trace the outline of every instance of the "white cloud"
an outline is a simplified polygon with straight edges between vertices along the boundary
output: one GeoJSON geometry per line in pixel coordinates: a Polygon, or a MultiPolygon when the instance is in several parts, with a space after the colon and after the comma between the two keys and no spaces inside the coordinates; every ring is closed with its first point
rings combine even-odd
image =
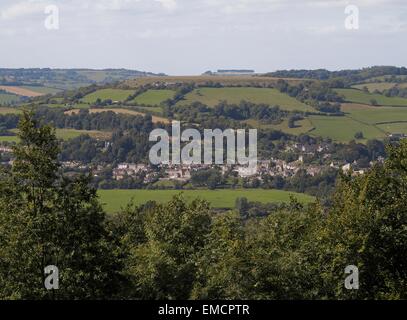
{"type": "Polygon", "coordinates": [[[177,4],[176,0],[154,0],[156,1],[160,3],[161,3],[161,4],[164,8],[169,10],[171,11],[175,9],[176,9],[177,5],[177,4]]]}
{"type": "Polygon", "coordinates": [[[44,11],[45,7],[45,3],[41,1],[23,1],[25,2],[20,2],[12,5],[0,11],[0,15],[1,19],[8,20],[10,20],[15,19],[20,17],[34,14],[41,13],[44,11]]]}

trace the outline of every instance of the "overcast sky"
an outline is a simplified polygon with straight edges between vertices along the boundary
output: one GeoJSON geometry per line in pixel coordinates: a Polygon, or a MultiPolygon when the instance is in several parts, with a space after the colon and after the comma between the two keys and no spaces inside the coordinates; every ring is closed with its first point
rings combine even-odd
{"type": "Polygon", "coordinates": [[[169,0],[0,0],[0,67],[15,68],[19,67],[102,68],[127,68],[178,75],[183,74],[191,75],[221,68],[249,68],[261,72],[283,69],[305,69],[324,68],[331,69],[358,68],[374,65],[386,65],[407,66],[407,0],[169,0]],[[345,7],[350,4],[358,6],[360,14],[360,30],[346,30],[345,25],[345,7]],[[59,10],[59,30],[47,30],[43,24],[48,15],[44,11],[47,5],[56,4],[59,10]]]}

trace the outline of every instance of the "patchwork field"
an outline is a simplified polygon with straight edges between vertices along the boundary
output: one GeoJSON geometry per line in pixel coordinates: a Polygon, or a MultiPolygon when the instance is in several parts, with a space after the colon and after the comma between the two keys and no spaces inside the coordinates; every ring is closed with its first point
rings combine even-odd
{"type": "MultiPolygon", "coordinates": [[[[242,189],[240,190],[184,190],[183,194],[186,200],[191,201],[196,198],[200,198],[209,201],[214,208],[234,208],[236,198],[245,197],[250,201],[255,201],[265,203],[269,203],[273,202],[278,203],[289,202],[290,195],[294,195],[299,201],[306,203],[312,202],[314,198],[307,195],[284,191],[276,190],[248,189],[242,189]]],[[[175,195],[179,194],[180,190],[99,190],[98,193],[106,211],[112,213],[119,211],[123,207],[124,207],[133,199],[135,204],[139,205],[151,201],[156,201],[161,203],[168,202],[175,195]]]]}
{"type": "Polygon", "coordinates": [[[407,122],[401,122],[397,123],[390,123],[380,124],[376,126],[387,133],[400,133],[407,134],[407,122]]]}
{"type": "Polygon", "coordinates": [[[106,100],[110,99],[113,101],[117,101],[122,102],[126,100],[130,95],[134,93],[134,91],[133,90],[111,89],[102,89],[94,92],[90,94],[85,96],[82,100],[82,102],[87,103],[94,103],[98,100],[96,99],[106,100]]]}
{"type": "Polygon", "coordinates": [[[337,141],[344,142],[349,142],[350,140],[354,140],[354,137],[357,132],[362,132],[365,139],[380,139],[385,138],[386,134],[384,132],[372,125],[362,123],[353,119],[349,117],[338,117],[316,116],[312,116],[309,118],[315,129],[309,133],[312,135],[330,138],[337,141]]]}
{"type": "Polygon", "coordinates": [[[19,140],[17,136],[1,136],[0,134],[0,142],[18,142],[19,140]]]}
{"type": "Polygon", "coordinates": [[[270,129],[279,130],[286,133],[294,135],[298,135],[306,133],[310,131],[314,128],[309,118],[305,118],[305,119],[298,121],[295,122],[295,127],[293,128],[289,128],[288,125],[288,120],[284,120],[282,123],[278,124],[261,124],[259,121],[252,119],[245,121],[248,124],[258,129],[270,129]]]}
{"type": "Polygon", "coordinates": [[[279,105],[281,109],[288,110],[308,111],[312,111],[312,108],[289,96],[280,92],[276,89],[244,87],[234,88],[229,87],[227,88],[202,88],[196,89],[192,92],[186,95],[184,100],[178,102],[178,105],[187,105],[197,101],[209,106],[216,106],[219,102],[224,101],[237,104],[243,100],[258,104],[262,103],[272,105],[279,105]]]}
{"type": "Polygon", "coordinates": [[[18,114],[22,113],[22,111],[18,109],[14,108],[4,107],[0,107],[0,115],[9,114],[18,114]]]}
{"type": "Polygon", "coordinates": [[[29,97],[35,97],[43,95],[43,93],[37,92],[23,87],[13,86],[0,86],[0,90],[3,90],[10,93],[17,95],[29,97]]]}
{"type": "Polygon", "coordinates": [[[360,90],[352,89],[335,89],[336,92],[341,95],[344,96],[346,101],[356,103],[363,104],[372,105],[372,100],[376,101],[378,105],[387,106],[407,106],[407,99],[403,98],[395,97],[388,97],[378,94],[366,93],[360,90]]]}
{"type": "Polygon", "coordinates": [[[20,101],[20,97],[16,95],[13,94],[3,93],[0,92],[0,105],[4,104],[8,104],[13,103],[20,101]]]}
{"type": "Polygon", "coordinates": [[[34,86],[23,86],[19,88],[21,88],[35,92],[42,94],[53,94],[57,93],[61,91],[60,89],[50,87],[34,86]]]}
{"type": "Polygon", "coordinates": [[[275,84],[278,80],[282,79],[290,83],[294,84],[305,80],[304,79],[288,78],[262,77],[264,76],[215,76],[205,75],[203,76],[158,76],[144,77],[128,80],[124,83],[131,87],[137,87],[142,86],[147,84],[162,83],[185,83],[183,84],[191,83],[195,83],[198,85],[204,85],[208,83],[219,83],[225,86],[250,86],[254,84],[261,86],[267,86],[271,84],[275,84]]]}
{"type": "MultiPolygon", "coordinates": [[[[56,135],[58,139],[69,140],[77,137],[81,135],[85,135],[86,134],[96,139],[108,139],[112,136],[110,132],[97,131],[93,130],[86,130],[64,129],[56,129],[56,135]]],[[[18,137],[16,136],[0,136],[0,142],[18,142],[18,137]]],[[[11,132],[17,133],[18,129],[12,129],[11,132]]]]}
{"type": "Polygon", "coordinates": [[[137,96],[132,102],[132,103],[149,106],[158,106],[165,101],[174,97],[175,93],[173,90],[149,90],[137,96]]]}
{"type": "Polygon", "coordinates": [[[392,122],[407,121],[407,108],[403,107],[376,107],[358,104],[343,104],[341,108],[348,116],[356,120],[369,124],[374,124],[388,122],[392,122]]]}
{"type": "MultiPolygon", "coordinates": [[[[112,112],[118,114],[132,115],[139,116],[143,116],[146,114],[144,113],[132,110],[121,108],[105,108],[101,109],[97,108],[92,108],[94,109],[89,109],[89,112],[92,113],[112,112]]],[[[162,117],[155,116],[152,116],[152,119],[153,123],[167,123],[171,122],[167,119],[162,117]]],[[[80,109],[71,109],[73,110],[66,111],[65,114],[76,114],[80,112],[80,109]]]]}
{"type": "Polygon", "coordinates": [[[397,83],[387,82],[384,82],[380,83],[367,83],[351,86],[354,88],[362,91],[365,86],[369,91],[371,93],[372,93],[377,90],[381,92],[384,90],[386,90],[392,88],[397,85],[397,83]]]}

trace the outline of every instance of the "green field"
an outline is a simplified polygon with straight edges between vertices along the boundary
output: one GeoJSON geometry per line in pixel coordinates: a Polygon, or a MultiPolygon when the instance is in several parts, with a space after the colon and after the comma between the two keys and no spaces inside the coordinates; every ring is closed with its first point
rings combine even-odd
{"type": "Polygon", "coordinates": [[[0,142],[18,142],[19,140],[17,136],[0,136],[0,142]]]}
{"type": "Polygon", "coordinates": [[[398,123],[390,123],[380,124],[376,126],[380,128],[380,129],[388,133],[400,133],[407,134],[407,122],[400,122],[398,123]]]}
{"type": "MultiPolygon", "coordinates": [[[[249,189],[232,190],[229,189],[225,190],[184,190],[183,194],[186,200],[191,201],[196,198],[200,198],[209,201],[214,208],[234,208],[236,198],[241,197],[245,197],[250,201],[255,201],[265,203],[269,203],[273,202],[277,203],[288,202],[291,194],[295,196],[300,201],[306,203],[311,202],[315,199],[309,195],[277,190],[249,189]]],[[[119,211],[123,207],[124,207],[133,199],[135,204],[139,205],[151,201],[157,201],[161,203],[168,202],[175,195],[179,194],[182,191],[176,190],[99,190],[98,193],[106,211],[112,213],[119,211]]]]}
{"type": "Polygon", "coordinates": [[[20,97],[16,95],[12,94],[4,93],[0,92],[0,105],[3,104],[8,104],[20,101],[20,97]]]}
{"type": "Polygon", "coordinates": [[[151,89],[139,95],[133,100],[132,99],[132,103],[149,106],[158,106],[163,102],[174,97],[175,93],[175,91],[171,90],[155,90],[151,89]]]}
{"type": "Polygon", "coordinates": [[[378,94],[366,93],[360,90],[352,89],[334,89],[338,94],[344,96],[346,101],[349,102],[365,104],[370,105],[372,104],[372,100],[377,100],[378,105],[387,106],[407,106],[407,99],[403,98],[395,97],[388,97],[378,94]]]}
{"type": "Polygon", "coordinates": [[[225,88],[199,88],[186,95],[184,100],[178,102],[178,105],[188,105],[197,101],[212,107],[222,101],[226,101],[229,103],[239,103],[243,100],[258,104],[268,104],[272,106],[278,105],[282,109],[287,110],[310,111],[314,110],[311,107],[287,95],[280,92],[276,89],[266,88],[238,87],[229,87],[225,88]]]}
{"type": "Polygon", "coordinates": [[[34,86],[21,86],[21,88],[22,88],[33,91],[38,93],[47,94],[53,94],[57,93],[61,91],[60,89],[52,88],[52,87],[34,86]]]}
{"type": "Polygon", "coordinates": [[[387,90],[396,86],[397,84],[398,83],[390,82],[379,82],[375,83],[365,83],[352,86],[352,88],[358,89],[359,90],[363,90],[364,87],[368,88],[369,92],[372,93],[376,90],[380,91],[381,93],[383,90],[387,90]]]}
{"type": "Polygon", "coordinates": [[[23,112],[20,109],[8,107],[0,107],[0,115],[11,114],[19,114],[23,112]]]}
{"type": "Polygon", "coordinates": [[[363,105],[353,104],[344,104],[341,109],[350,117],[356,120],[369,124],[374,124],[386,122],[392,122],[407,121],[407,108],[403,107],[376,107],[363,105]]]}
{"type": "Polygon", "coordinates": [[[134,91],[133,90],[111,89],[102,89],[94,92],[85,96],[82,100],[83,102],[88,103],[95,103],[97,99],[106,100],[110,99],[113,101],[117,101],[122,102],[126,100],[130,95],[134,93],[134,91]]]}
{"type": "MultiPolygon", "coordinates": [[[[56,135],[58,139],[69,140],[78,137],[78,136],[87,134],[95,138],[99,138],[101,139],[110,137],[111,134],[109,132],[95,131],[80,130],[70,129],[56,129],[56,135]]],[[[17,136],[0,136],[0,141],[14,142],[18,142],[18,140],[17,136]]],[[[19,129],[12,129],[11,132],[17,133],[19,129]]]]}
{"type": "Polygon", "coordinates": [[[365,139],[383,139],[386,135],[384,132],[372,125],[362,123],[351,118],[346,116],[342,117],[314,116],[312,116],[309,118],[315,129],[309,133],[314,136],[318,136],[330,138],[337,141],[342,142],[349,142],[350,140],[354,140],[354,137],[357,132],[362,132],[365,139]]]}
{"type": "Polygon", "coordinates": [[[298,135],[306,133],[312,130],[313,126],[309,118],[305,118],[305,119],[298,121],[295,122],[295,127],[293,128],[289,128],[288,125],[288,121],[286,118],[282,123],[278,124],[263,124],[259,122],[260,121],[254,119],[250,119],[244,122],[255,128],[260,129],[268,129],[279,130],[286,133],[294,135],[298,135]]]}

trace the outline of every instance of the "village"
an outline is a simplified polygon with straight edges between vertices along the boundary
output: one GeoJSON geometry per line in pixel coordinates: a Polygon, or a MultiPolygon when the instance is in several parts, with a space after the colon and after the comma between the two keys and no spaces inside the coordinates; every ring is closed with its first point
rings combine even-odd
{"type": "MultiPolygon", "coordinates": [[[[355,161],[351,163],[340,161],[331,160],[332,156],[329,150],[331,144],[309,144],[295,143],[286,145],[284,151],[293,153],[297,155],[297,159],[293,161],[288,161],[283,159],[272,157],[266,160],[258,160],[256,170],[253,171],[248,165],[242,165],[238,164],[232,165],[226,164],[222,165],[208,164],[172,164],[174,163],[154,165],[147,163],[119,163],[115,165],[107,163],[105,164],[87,164],[80,161],[65,161],[61,163],[62,167],[65,171],[85,171],[91,169],[94,176],[97,177],[103,172],[110,171],[112,179],[118,181],[129,178],[143,177],[144,183],[147,184],[156,181],[168,181],[189,182],[194,173],[203,170],[216,169],[220,171],[223,176],[230,175],[244,179],[257,179],[261,180],[264,176],[288,178],[295,176],[301,170],[305,171],[307,175],[314,177],[321,174],[330,168],[347,172],[351,170],[353,175],[364,174],[373,164],[372,160],[366,167],[362,168],[355,161]],[[305,160],[316,156],[324,161],[319,163],[305,160]]],[[[11,155],[12,151],[11,146],[0,146],[0,156],[6,154],[11,155]]],[[[1,156],[0,161],[3,165],[12,164],[12,158],[6,161],[1,156]]],[[[377,161],[382,162],[383,158],[379,157],[377,161]]]]}

